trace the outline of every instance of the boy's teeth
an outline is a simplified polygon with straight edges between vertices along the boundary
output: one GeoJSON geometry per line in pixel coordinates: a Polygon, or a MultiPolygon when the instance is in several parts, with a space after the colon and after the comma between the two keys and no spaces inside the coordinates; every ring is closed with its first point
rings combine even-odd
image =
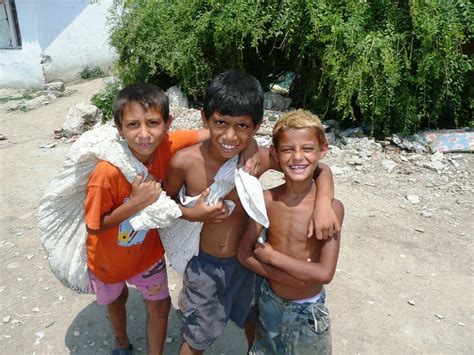
{"type": "Polygon", "coordinates": [[[222,146],[225,150],[226,149],[230,150],[235,148],[237,146],[233,145],[230,145],[222,144],[222,146]]]}
{"type": "Polygon", "coordinates": [[[305,166],[303,165],[291,165],[290,168],[296,170],[301,169],[305,169],[305,166]]]}

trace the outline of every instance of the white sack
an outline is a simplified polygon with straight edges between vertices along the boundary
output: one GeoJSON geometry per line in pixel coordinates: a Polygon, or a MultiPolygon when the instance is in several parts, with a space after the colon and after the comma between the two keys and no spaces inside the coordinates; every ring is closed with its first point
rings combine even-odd
{"type": "MultiPolygon", "coordinates": [[[[71,147],[60,172],[49,184],[39,206],[38,217],[38,232],[40,241],[44,248],[48,257],[50,266],[56,277],[66,286],[80,293],[89,293],[89,279],[87,268],[86,232],[83,206],[88,178],[99,160],[105,160],[119,168],[130,184],[138,173],[146,177],[148,173],[146,167],[137,160],[130,151],[125,141],[121,140],[116,129],[108,124],[84,133],[71,147]]],[[[182,215],[178,207],[163,191],[160,197],[154,204],[149,206],[142,212],[147,213],[152,210],[154,214],[154,222],[161,227],[167,226],[175,219],[182,215]]]]}

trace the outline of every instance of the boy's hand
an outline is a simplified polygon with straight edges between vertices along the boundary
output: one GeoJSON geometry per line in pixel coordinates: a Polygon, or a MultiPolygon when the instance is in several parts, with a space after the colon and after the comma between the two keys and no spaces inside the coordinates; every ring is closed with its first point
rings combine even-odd
{"type": "Polygon", "coordinates": [[[195,205],[189,209],[190,213],[186,219],[193,221],[197,221],[209,224],[222,223],[228,216],[228,209],[226,203],[221,199],[216,205],[208,205],[206,199],[210,192],[208,188],[201,193],[201,194],[195,205]]]}
{"type": "Polygon", "coordinates": [[[260,159],[258,145],[255,139],[252,139],[248,146],[244,150],[240,155],[239,159],[238,166],[244,166],[244,170],[251,175],[255,176],[259,173],[260,159]]]}
{"type": "Polygon", "coordinates": [[[259,261],[267,264],[271,264],[271,258],[273,250],[272,246],[268,243],[256,243],[256,245],[254,251],[255,256],[259,261]]]}
{"type": "Polygon", "coordinates": [[[130,197],[130,201],[137,204],[142,209],[154,203],[160,196],[162,191],[161,182],[155,181],[152,176],[148,178],[142,182],[144,176],[137,175],[132,183],[132,192],[130,197]]]}
{"type": "Polygon", "coordinates": [[[315,205],[312,218],[309,223],[307,234],[307,238],[311,238],[314,234],[317,240],[326,240],[329,238],[333,237],[337,238],[340,232],[340,224],[333,208],[330,200],[317,200],[315,205]]]}

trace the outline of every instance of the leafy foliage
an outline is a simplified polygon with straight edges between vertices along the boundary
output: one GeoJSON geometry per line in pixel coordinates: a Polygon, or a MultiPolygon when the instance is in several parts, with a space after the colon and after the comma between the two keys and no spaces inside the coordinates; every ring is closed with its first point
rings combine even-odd
{"type": "Polygon", "coordinates": [[[110,18],[112,44],[119,54],[118,75],[124,83],[144,81],[156,83],[164,88],[179,82],[186,92],[195,97],[202,95],[205,86],[214,75],[228,68],[242,68],[254,75],[267,87],[281,74],[290,71],[295,74],[290,93],[295,105],[309,108],[326,118],[334,118],[350,124],[355,122],[371,126],[373,133],[387,133],[391,131],[410,132],[421,127],[457,127],[471,124],[473,97],[469,81],[472,77],[472,52],[469,57],[462,49],[473,42],[473,4],[466,0],[413,0],[407,1],[367,0],[235,0],[231,1],[205,0],[176,1],[156,0],[114,0],[110,18]]]}
{"type": "Polygon", "coordinates": [[[83,69],[80,74],[81,79],[91,79],[100,78],[105,76],[105,73],[98,67],[94,67],[90,68],[90,67],[86,65],[83,69]]]}
{"type": "Polygon", "coordinates": [[[98,93],[94,95],[91,99],[91,103],[97,107],[102,111],[103,115],[102,120],[105,122],[113,119],[113,102],[115,97],[120,90],[120,86],[119,82],[114,80],[115,81],[108,81],[103,89],[98,93]]]}

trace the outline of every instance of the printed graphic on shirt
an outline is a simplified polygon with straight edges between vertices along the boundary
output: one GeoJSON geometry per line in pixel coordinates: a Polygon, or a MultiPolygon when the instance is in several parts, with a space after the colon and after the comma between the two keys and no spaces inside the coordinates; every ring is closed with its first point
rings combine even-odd
{"type": "MultiPolygon", "coordinates": [[[[143,230],[135,231],[131,225],[129,221],[131,219],[127,219],[119,225],[118,241],[118,245],[124,247],[128,247],[143,243],[148,230],[143,230]]],[[[124,201],[125,204],[130,200],[127,197],[124,201]]]]}

